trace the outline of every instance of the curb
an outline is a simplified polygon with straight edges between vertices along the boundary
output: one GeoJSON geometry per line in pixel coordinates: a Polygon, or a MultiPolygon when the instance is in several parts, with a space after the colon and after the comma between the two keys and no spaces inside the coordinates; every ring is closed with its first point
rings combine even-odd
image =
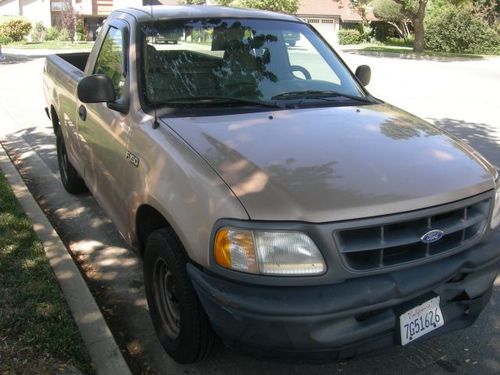
{"type": "Polygon", "coordinates": [[[41,57],[45,57],[52,54],[67,53],[71,53],[90,52],[90,48],[60,49],[41,49],[17,48],[2,47],[2,54],[15,56],[36,58],[41,57]]]}
{"type": "Polygon", "coordinates": [[[131,373],[116,343],[108,326],[75,263],[53,227],[29,191],[22,178],[2,146],[0,150],[0,167],[23,209],[32,222],[34,231],[41,241],[46,255],[53,270],[58,280],[59,284],[84,341],[91,359],[96,368],[96,373],[100,375],[117,374],[129,375],[131,373]]]}
{"type": "Polygon", "coordinates": [[[411,53],[405,53],[381,51],[368,51],[360,49],[343,49],[342,52],[350,54],[366,56],[371,57],[377,57],[394,58],[408,60],[420,60],[442,62],[479,61],[490,59],[495,59],[495,56],[489,57],[491,56],[480,57],[482,56],[442,56],[421,54],[411,53]]]}

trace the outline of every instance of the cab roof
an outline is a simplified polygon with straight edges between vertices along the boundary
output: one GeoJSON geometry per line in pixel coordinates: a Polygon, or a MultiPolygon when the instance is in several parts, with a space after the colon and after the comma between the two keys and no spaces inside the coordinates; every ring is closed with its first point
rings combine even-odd
{"type": "Polygon", "coordinates": [[[175,19],[198,18],[250,18],[267,19],[299,22],[301,20],[292,15],[252,9],[237,8],[214,6],[192,6],[151,6],[131,7],[114,10],[110,18],[118,17],[122,14],[127,14],[134,17],[138,22],[151,20],[151,13],[154,19],[175,19]]]}

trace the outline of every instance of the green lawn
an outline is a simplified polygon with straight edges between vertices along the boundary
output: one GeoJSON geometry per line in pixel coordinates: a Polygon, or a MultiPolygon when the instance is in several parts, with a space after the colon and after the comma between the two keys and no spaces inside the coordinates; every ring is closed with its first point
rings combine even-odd
{"type": "Polygon", "coordinates": [[[33,42],[16,42],[8,44],[3,46],[4,48],[35,49],[55,49],[53,50],[68,49],[68,50],[75,49],[82,50],[86,49],[90,50],[94,43],[92,42],[78,42],[74,43],[70,42],[52,41],[48,41],[46,42],[41,42],[37,43],[33,42]]]}
{"type": "Polygon", "coordinates": [[[93,373],[82,338],[71,316],[56,279],[46,257],[40,241],[32,230],[32,224],[20,207],[3,175],[0,172],[0,374],[31,374],[40,373],[53,374],[67,371],[71,374],[71,368],[77,368],[85,374],[93,373]]]}
{"type": "Polygon", "coordinates": [[[389,46],[372,45],[368,45],[368,46],[361,48],[360,51],[390,53],[406,54],[411,55],[426,57],[439,57],[460,58],[481,59],[486,56],[474,54],[454,53],[441,52],[431,51],[426,51],[422,53],[414,53],[411,47],[389,46]]]}

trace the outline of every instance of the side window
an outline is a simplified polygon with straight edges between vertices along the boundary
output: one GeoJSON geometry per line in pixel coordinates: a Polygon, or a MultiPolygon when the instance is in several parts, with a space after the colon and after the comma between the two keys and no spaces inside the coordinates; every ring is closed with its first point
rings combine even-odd
{"type": "Polygon", "coordinates": [[[114,27],[110,27],[101,47],[94,69],[94,74],[104,74],[110,78],[114,87],[116,98],[121,99],[124,93],[123,90],[125,84],[126,74],[124,67],[125,57],[123,46],[123,38],[122,31],[114,27]]]}
{"type": "MultiPolygon", "coordinates": [[[[333,69],[328,69],[328,65],[321,55],[317,51],[315,47],[310,42],[307,37],[298,32],[284,32],[283,35],[287,48],[290,65],[300,67],[306,69],[310,74],[312,80],[324,80],[339,85],[341,84],[341,80],[335,73],[333,69]]],[[[294,71],[293,74],[298,78],[305,79],[304,75],[299,71],[294,71]]]]}

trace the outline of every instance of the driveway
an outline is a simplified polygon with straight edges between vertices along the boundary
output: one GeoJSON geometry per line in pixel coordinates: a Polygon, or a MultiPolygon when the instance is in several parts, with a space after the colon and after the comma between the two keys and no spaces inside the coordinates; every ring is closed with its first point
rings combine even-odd
{"type": "MultiPolygon", "coordinates": [[[[468,373],[487,374],[500,372],[500,282],[498,278],[491,302],[475,324],[470,328],[406,348],[396,347],[344,362],[322,364],[304,363],[286,363],[255,359],[219,346],[213,358],[201,364],[185,366],[176,365],[163,351],[155,336],[149,319],[142,283],[142,262],[127,248],[112,224],[90,195],[74,197],[65,193],[59,181],[53,136],[50,124],[43,111],[44,106],[41,77],[43,58],[10,58],[0,64],[0,136],[11,157],[16,163],[33,194],[56,228],[86,276],[90,287],[134,373],[185,374],[266,374],[277,373],[300,374],[367,374],[468,373]]],[[[342,55],[353,70],[359,64],[369,64],[373,71],[373,80],[369,88],[374,95],[423,117],[470,143],[494,163],[500,166],[500,118],[497,89],[500,85],[500,60],[441,62],[420,61],[378,58],[346,54],[342,55]]],[[[500,245],[500,233],[495,235],[500,245]]]]}

